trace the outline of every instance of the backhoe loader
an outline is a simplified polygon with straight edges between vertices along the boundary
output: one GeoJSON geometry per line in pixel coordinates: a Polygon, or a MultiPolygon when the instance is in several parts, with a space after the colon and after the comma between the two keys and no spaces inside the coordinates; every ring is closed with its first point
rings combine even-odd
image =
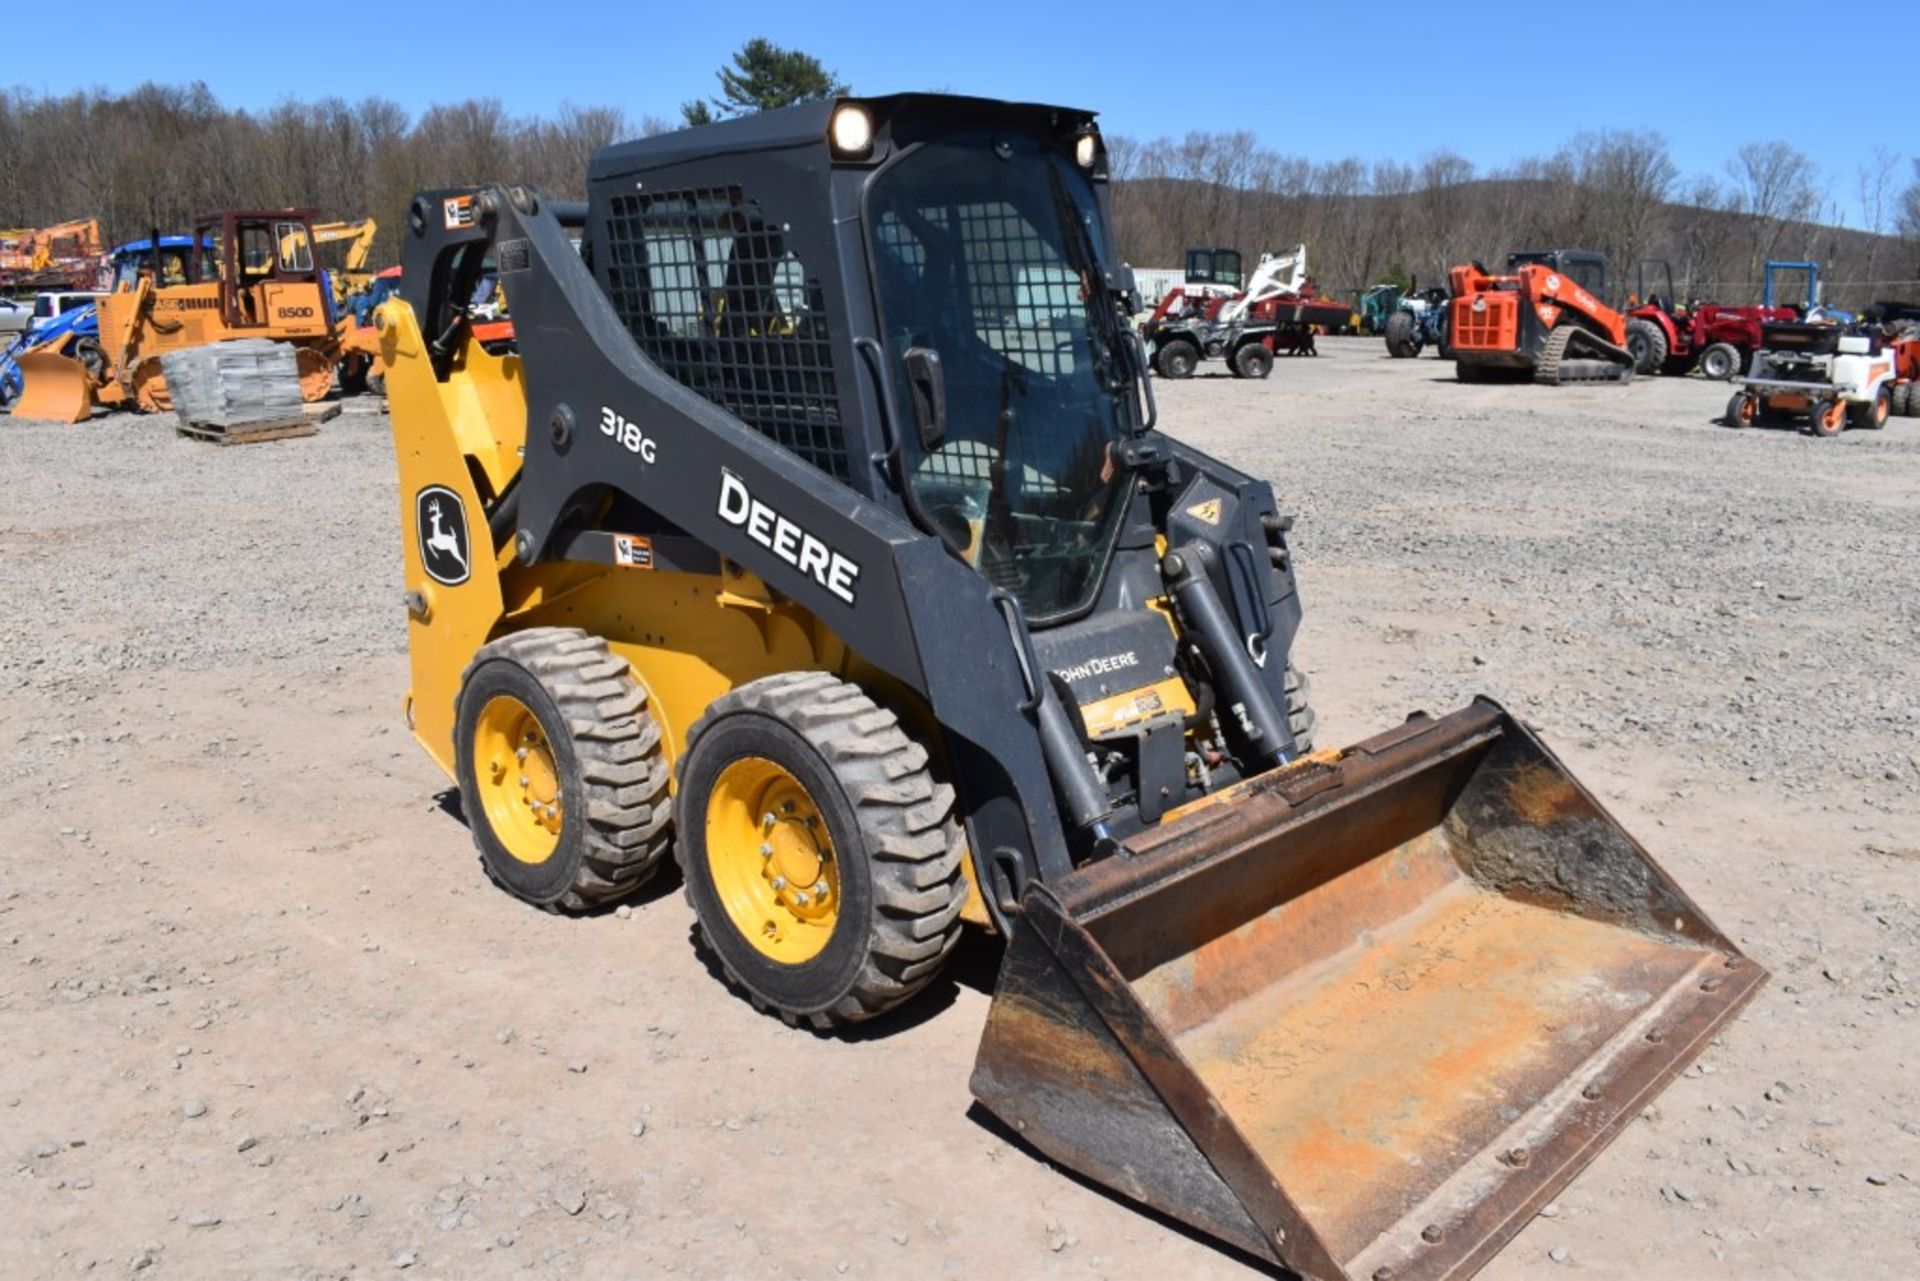
{"type": "Polygon", "coordinates": [[[618,901],[675,860],[704,945],[730,984],[762,1011],[824,1031],[885,1014],[931,983],[969,921],[1007,944],[971,1083],[979,1100],[1042,1154],[1257,1257],[1315,1279],[1461,1277],[1489,1259],[1753,995],[1763,977],[1529,730],[1491,701],[1408,721],[1345,750],[1314,750],[1307,684],[1289,659],[1301,614],[1288,527],[1272,488],[1162,433],[1107,216],[1106,152],[1092,114],[1062,108],[919,94],[811,103],[602,149],[591,163],[586,203],[557,202],[524,185],[421,192],[406,214],[401,294],[377,311],[399,469],[413,735],[454,781],[486,874],[526,903],[574,912],[618,901]],[[494,267],[512,298],[517,350],[492,352],[472,335],[474,283],[494,267]]]}

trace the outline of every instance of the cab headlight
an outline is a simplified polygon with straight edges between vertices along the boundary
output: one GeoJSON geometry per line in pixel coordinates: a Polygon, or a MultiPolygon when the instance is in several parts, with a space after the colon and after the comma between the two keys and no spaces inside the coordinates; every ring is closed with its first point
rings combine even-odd
{"type": "Polygon", "coordinates": [[[834,111],[830,123],[830,142],[834,153],[846,158],[862,158],[870,152],[873,144],[873,125],[871,116],[863,107],[852,104],[843,104],[834,111]]]}

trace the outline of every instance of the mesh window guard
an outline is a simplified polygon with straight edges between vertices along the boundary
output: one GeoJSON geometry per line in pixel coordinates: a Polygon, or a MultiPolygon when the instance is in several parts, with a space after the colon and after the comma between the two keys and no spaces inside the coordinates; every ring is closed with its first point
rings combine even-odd
{"type": "Polygon", "coordinates": [[[845,481],[850,473],[820,284],[784,245],[784,236],[736,186],[614,196],[607,224],[608,290],[613,306],[642,350],[678,382],[728,411],[814,467],[845,481]]]}

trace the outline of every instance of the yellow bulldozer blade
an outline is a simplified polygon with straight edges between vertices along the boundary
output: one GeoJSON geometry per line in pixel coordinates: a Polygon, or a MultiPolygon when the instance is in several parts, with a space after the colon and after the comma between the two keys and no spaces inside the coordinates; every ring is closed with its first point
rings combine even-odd
{"type": "Polygon", "coordinates": [[[24,381],[22,393],[12,410],[13,416],[20,419],[77,423],[90,419],[94,407],[93,382],[85,366],[75,359],[54,352],[41,350],[20,355],[17,362],[24,381]]]}
{"type": "Polygon", "coordinates": [[[1492,703],[1482,700],[1444,719],[1417,717],[1332,759],[1312,758],[1250,781],[1127,842],[1125,850],[1025,896],[978,1054],[972,1090],[989,1109],[1050,1158],[1204,1232],[1317,1281],[1456,1279],[1478,1270],[1686,1064],[1766,980],[1530,731],[1492,703]]]}

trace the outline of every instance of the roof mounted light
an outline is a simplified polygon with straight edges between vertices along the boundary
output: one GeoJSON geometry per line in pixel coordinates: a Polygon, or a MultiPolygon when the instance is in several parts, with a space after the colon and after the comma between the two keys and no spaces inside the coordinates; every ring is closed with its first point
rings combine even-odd
{"type": "Polygon", "coordinates": [[[835,108],[830,121],[829,138],[832,150],[837,157],[847,159],[864,159],[871,151],[873,143],[873,121],[867,110],[857,104],[845,103],[835,108]]]}
{"type": "Polygon", "coordinates": [[[1091,170],[1096,163],[1098,151],[1098,135],[1090,128],[1078,135],[1075,145],[1075,158],[1080,167],[1091,170]]]}

